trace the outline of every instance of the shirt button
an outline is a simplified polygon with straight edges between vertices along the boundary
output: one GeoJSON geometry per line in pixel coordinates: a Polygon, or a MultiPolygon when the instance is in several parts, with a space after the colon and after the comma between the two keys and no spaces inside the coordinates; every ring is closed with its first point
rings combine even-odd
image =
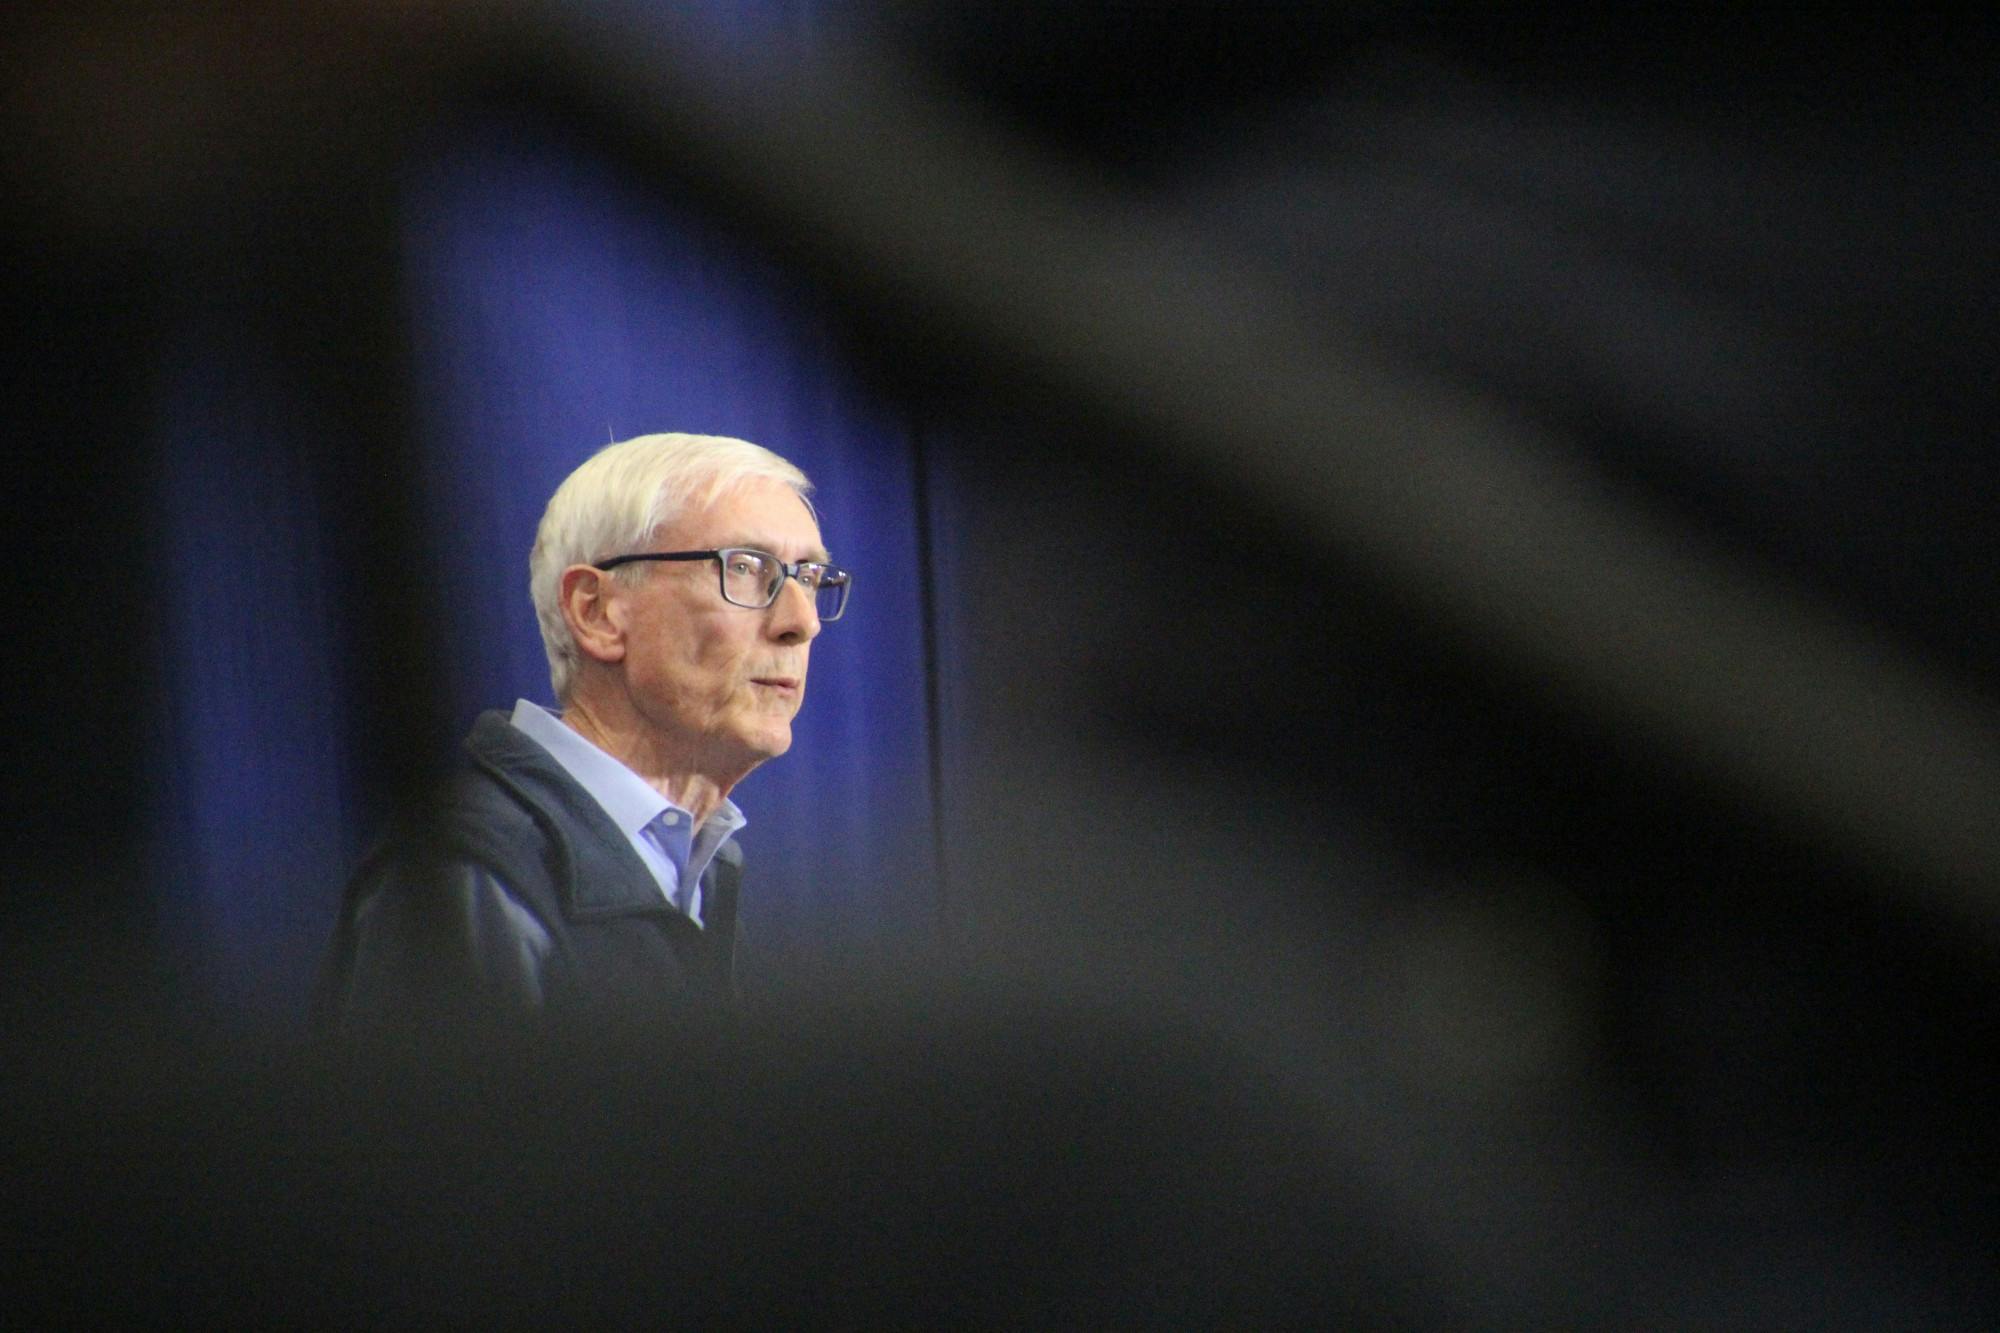
{"type": "Polygon", "coordinates": [[[679,823],[679,815],[675,812],[670,811],[664,813],[661,817],[662,823],[669,827],[677,827],[679,823]]]}

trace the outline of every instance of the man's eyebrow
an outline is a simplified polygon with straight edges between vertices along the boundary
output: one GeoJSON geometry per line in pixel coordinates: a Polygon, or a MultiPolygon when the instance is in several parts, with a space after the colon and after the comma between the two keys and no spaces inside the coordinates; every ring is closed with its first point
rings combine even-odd
{"type": "MultiPolygon", "coordinates": [[[[749,538],[741,538],[720,542],[716,549],[745,548],[766,551],[772,550],[773,544],[759,539],[749,538]]],[[[823,546],[815,544],[800,559],[807,562],[824,564],[831,563],[831,556],[823,546]]]]}

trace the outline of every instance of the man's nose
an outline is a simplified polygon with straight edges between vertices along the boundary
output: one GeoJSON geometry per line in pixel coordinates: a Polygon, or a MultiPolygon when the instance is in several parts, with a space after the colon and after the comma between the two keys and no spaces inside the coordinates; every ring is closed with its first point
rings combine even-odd
{"type": "Polygon", "coordinates": [[[769,629],[773,636],[787,642],[809,641],[820,633],[821,625],[817,612],[814,592],[796,577],[786,576],[776,599],[770,608],[769,629]]]}

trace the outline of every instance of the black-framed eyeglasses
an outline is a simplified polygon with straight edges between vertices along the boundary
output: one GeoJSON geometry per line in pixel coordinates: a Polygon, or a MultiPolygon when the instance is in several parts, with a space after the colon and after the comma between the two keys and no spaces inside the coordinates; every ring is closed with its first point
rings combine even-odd
{"type": "Polygon", "coordinates": [[[851,572],[828,563],[809,561],[786,563],[772,553],[752,548],[722,548],[709,550],[626,554],[595,562],[594,568],[607,572],[623,565],[640,562],[718,561],[721,595],[732,605],[760,611],[774,604],[787,577],[796,579],[813,596],[817,617],[823,624],[839,619],[846,606],[852,578],[851,572]]]}

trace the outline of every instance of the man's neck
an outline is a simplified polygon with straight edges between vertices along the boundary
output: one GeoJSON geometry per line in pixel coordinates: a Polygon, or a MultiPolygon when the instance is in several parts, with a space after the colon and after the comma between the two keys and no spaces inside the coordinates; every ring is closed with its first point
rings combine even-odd
{"type": "Polygon", "coordinates": [[[671,803],[688,812],[697,831],[720,806],[743,773],[721,781],[686,751],[677,752],[637,724],[637,719],[575,697],[563,705],[559,720],[603,751],[624,764],[671,803]]]}

